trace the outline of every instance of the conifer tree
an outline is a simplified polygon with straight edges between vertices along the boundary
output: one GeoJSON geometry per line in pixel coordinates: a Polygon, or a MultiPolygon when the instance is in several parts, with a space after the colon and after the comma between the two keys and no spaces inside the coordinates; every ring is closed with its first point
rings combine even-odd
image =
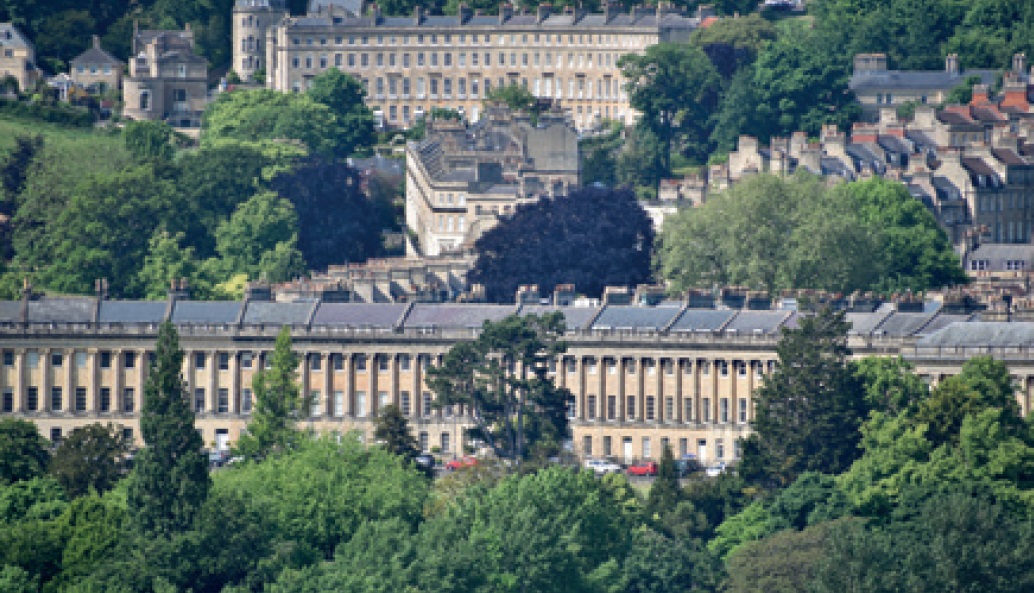
{"type": "Polygon", "coordinates": [[[656,477],[651,487],[647,501],[647,511],[649,516],[658,518],[664,514],[673,511],[681,498],[682,492],[672,452],[670,446],[664,445],[656,477]]]}
{"type": "Polygon", "coordinates": [[[298,356],[292,350],[290,327],[284,326],[278,335],[269,370],[260,370],[253,379],[253,389],[255,404],[252,419],[248,426],[248,434],[242,436],[238,443],[237,452],[250,459],[262,459],[274,453],[290,448],[301,433],[295,426],[303,407],[297,380],[298,356]]]}
{"type": "Polygon", "coordinates": [[[138,530],[142,535],[169,536],[189,530],[197,513],[206,500],[211,484],[201,436],[195,427],[195,417],[187,402],[185,386],[181,373],[184,354],[179,345],[177,332],[170,322],[164,322],[159,329],[155,352],[156,358],[148,376],[144,391],[144,400],[140,423],[141,430],[146,446],[137,457],[128,492],[128,507],[138,530]]]}
{"type": "Polygon", "coordinates": [[[737,469],[740,476],[769,487],[784,487],[794,482],[799,474],[809,471],[833,474],[845,471],[859,455],[860,426],[868,414],[864,386],[849,363],[850,351],[847,344],[848,324],[843,313],[835,313],[827,308],[816,314],[802,317],[799,329],[785,330],[777,348],[778,368],[765,381],[754,397],[757,406],[753,433],[743,444],[744,455],[737,469]]]}

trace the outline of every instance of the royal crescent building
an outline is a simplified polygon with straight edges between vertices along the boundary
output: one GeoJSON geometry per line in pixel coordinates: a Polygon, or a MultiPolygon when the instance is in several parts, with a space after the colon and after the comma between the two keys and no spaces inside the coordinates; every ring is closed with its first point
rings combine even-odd
{"type": "Polygon", "coordinates": [[[686,41],[701,19],[684,16],[668,3],[623,12],[606,1],[603,13],[588,13],[578,8],[555,13],[548,4],[541,4],[534,13],[516,12],[511,5],[503,5],[497,15],[481,14],[461,5],[456,16],[430,16],[418,7],[412,16],[382,16],[374,4],[364,10],[360,0],[311,1],[305,16],[290,16],[282,0],[237,0],[233,14],[234,69],[246,82],[262,71],[266,87],[284,92],[304,92],[315,76],[334,67],[361,79],[367,90],[367,102],[387,126],[406,128],[433,108],[455,109],[474,122],[481,116],[483,100],[493,88],[518,83],[540,98],[550,100],[568,110],[579,130],[593,127],[601,118],[632,122],[636,115],[630,107],[618,61],[623,54],[643,53],[647,47],[662,42],[686,41]]]}
{"type": "MultiPolygon", "coordinates": [[[[736,462],[739,440],[749,432],[754,408],[752,395],[776,365],[776,346],[783,328],[794,328],[807,312],[788,309],[721,308],[708,303],[663,301],[653,305],[607,303],[589,306],[522,304],[276,302],[257,290],[240,302],[196,302],[180,289],[164,301],[131,301],[94,297],[56,297],[28,295],[19,301],[0,302],[0,415],[32,420],[44,435],[56,441],[79,426],[97,422],[113,422],[138,441],[144,388],[160,322],[168,319],[177,327],[185,357],[181,376],[206,446],[225,448],[245,431],[253,406],[252,378],[269,360],[279,330],[287,325],[300,358],[297,381],[312,403],[300,424],[321,433],[355,434],[370,442],[377,412],[388,404],[400,406],[423,450],[457,451],[464,428],[471,425],[467,409],[435,409],[425,375],[456,342],[474,339],[485,320],[558,311],[566,317],[566,352],[547,366],[550,377],[573,393],[570,409],[573,451],[582,456],[613,456],[624,459],[657,458],[665,445],[678,455],[693,454],[706,463],[736,462]]],[[[848,311],[854,355],[904,356],[931,385],[959,372],[964,361],[978,354],[992,354],[1008,363],[1024,415],[1030,411],[1034,369],[1034,323],[980,321],[978,317],[932,306],[863,304],[848,311]]]]}

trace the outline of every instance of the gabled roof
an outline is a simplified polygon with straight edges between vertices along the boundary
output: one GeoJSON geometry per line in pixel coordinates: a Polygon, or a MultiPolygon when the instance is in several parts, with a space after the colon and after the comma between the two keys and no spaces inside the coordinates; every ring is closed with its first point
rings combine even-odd
{"type": "Polygon", "coordinates": [[[393,303],[321,303],[314,316],[313,321],[313,326],[322,325],[353,327],[367,327],[388,329],[393,328],[400,322],[408,305],[393,303]]]}
{"type": "Polygon", "coordinates": [[[564,315],[566,327],[570,330],[583,329],[588,329],[587,325],[589,324],[600,310],[598,307],[577,307],[573,306],[561,307],[555,307],[551,305],[523,305],[520,310],[519,314],[524,315],[534,314],[539,316],[558,311],[564,315]]]}
{"type": "Polygon", "coordinates": [[[141,323],[159,323],[164,320],[167,304],[163,301],[133,301],[103,300],[100,304],[98,315],[98,321],[102,323],[126,323],[130,324],[141,323]]]}
{"type": "Polygon", "coordinates": [[[29,300],[28,305],[28,322],[33,323],[92,323],[97,300],[87,297],[44,297],[37,300],[29,300]]]}
{"type": "Polygon", "coordinates": [[[219,324],[233,324],[239,319],[241,302],[215,302],[193,301],[176,301],[171,316],[172,323],[219,324]]]}
{"type": "Polygon", "coordinates": [[[10,22],[0,23],[0,46],[8,47],[34,49],[33,44],[10,22]]]}
{"type": "Polygon", "coordinates": [[[101,48],[95,46],[88,49],[71,60],[72,67],[74,67],[80,64],[102,64],[121,65],[123,62],[101,48]]]}
{"type": "Polygon", "coordinates": [[[859,72],[852,75],[848,87],[856,91],[900,90],[908,89],[925,90],[950,90],[964,83],[970,76],[979,76],[983,84],[992,85],[998,72],[994,70],[969,70],[959,73],[951,73],[945,70],[939,71],[909,71],[888,70],[873,72],[859,72]]]}
{"type": "Polygon", "coordinates": [[[259,302],[248,302],[243,323],[252,324],[297,325],[307,325],[314,304],[309,302],[291,303],[259,302]]]}
{"type": "Polygon", "coordinates": [[[1034,323],[1026,322],[981,322],[979,323],[953,323],[942,329],[920,339],[916,346],[920,348],[980,348],[993,347],[1004,348],[1029,347],[1034,346],[1034,323]]]}
{"type": "Polygon", "coordinates": [[[701,309],[686,309],[678,319],[668,328],[672,332],[714,332],[720,329],[735,315],[735,311],[727,310],[701,309]]]}
{"type": "Polygon", "coordinates": [[[498,321],[516,312],[515,306],[482,304],[456,304],[448,303],[438,304],[416,303],[407,318],[404,324],[406,328],[460,328],[465,329],[480,328],[485,320],[498,321]]]}
{"type": "Polygon", "coordinates": [[[659,330],[667,326],[680,312],[680,307],[660,307],[625,306],[607,305],[592,325],[592,329],[598,330],[603,329],[659,330]]]}

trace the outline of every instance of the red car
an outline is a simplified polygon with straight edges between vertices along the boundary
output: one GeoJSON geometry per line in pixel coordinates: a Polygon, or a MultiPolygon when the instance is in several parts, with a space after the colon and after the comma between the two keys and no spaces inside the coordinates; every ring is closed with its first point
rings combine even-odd
{"type": "Polygon", "coordinates": [[[657,475],[658,469],[657,463],[650,461],[645,462],[640,462],[632,465],[627,468],[627,472],[629,475],[644,476],[653,476],[657,475]]]}
{"type": "Polygon", "coordinates": [[[477,458],[470,456],[460,457],[462,458],[453,459],[445,464],[445,469],[452,471],[477,465],[477,458]]]}

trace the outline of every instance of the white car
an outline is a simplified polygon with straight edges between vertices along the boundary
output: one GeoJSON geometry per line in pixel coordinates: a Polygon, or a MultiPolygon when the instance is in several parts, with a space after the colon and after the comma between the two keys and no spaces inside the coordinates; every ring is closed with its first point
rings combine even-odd
{"type": "Polygon", "coordinates": [[[601,459],[590,459],[585,462],[585,468],[593,471],[598,476],[605,475],[611,473],[620,473],[622,470],[621,466],[609,461],[601,459]]]}

